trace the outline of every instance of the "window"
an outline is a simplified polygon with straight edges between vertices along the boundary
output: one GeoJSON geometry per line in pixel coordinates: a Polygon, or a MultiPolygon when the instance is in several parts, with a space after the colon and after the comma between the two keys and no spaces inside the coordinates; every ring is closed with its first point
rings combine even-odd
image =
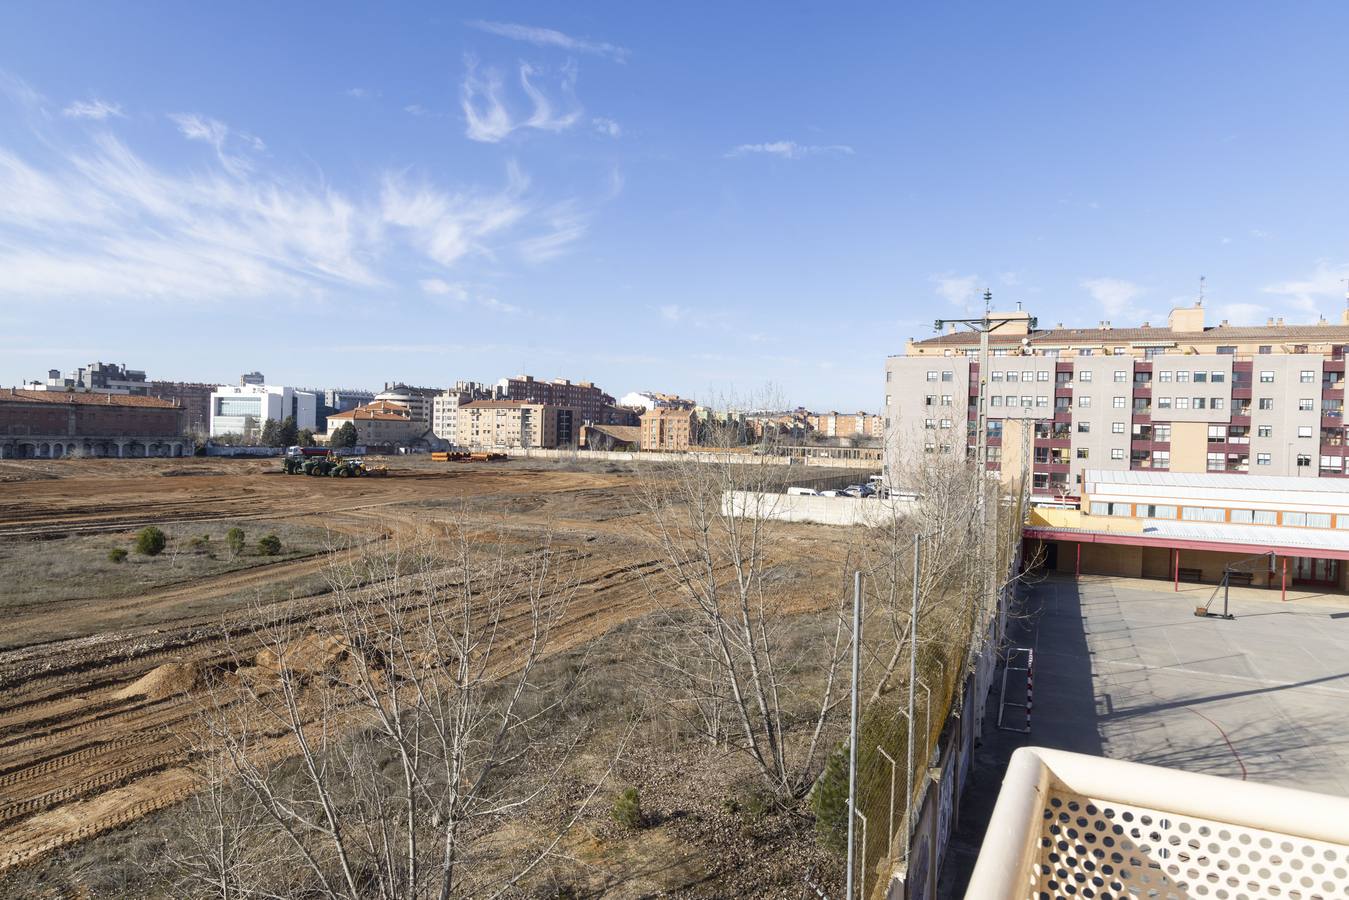
{"type": "Polygon", "coordinates": [[[1127,407],[1127,398],[1121,396],[1117,396],[1113,398],[1112,404],[1114,408],[1122,409],[1127,407]]]}
{"type": "Polygon", "coordinates": [[[1233,509],[1229,511],[1229,522],[1237,524],[1253,524],[1253,519],[1254,511],[1241,509],[1233,509]]]}
{"type": "Polygon", "coordinates": [[[1313,383],[1315,380],[1315,372],[1312,370],[1302,370],[1300,373],[1300,383],[1313,383]]]}
{"type": "Polygon", "coordinates": [[[1145,358],[1150,359],[1159,356],[1165,355],[1167,349],[1163,347],[1149,347],[1144,349],[1144,354],[1145,358]]]}
{"type": "Polygon", "coordinates": [[[1201,397],[1193,398],[1193,409],[1202,409],[1206,408],[1206,398],[1201,397]]]}
{"type": "Polygon", "coordinates": [[[942,395],[941,400],[941,405],[944,406],[949,407],[953,405],[952,399],[952,395],[942,395]]]}
{"type": "Polygon", "coordinates": [[[1175,398],[1175,409],[1179,410],[1181,409],[1189,409],[1189,398],[1179,397],[1181,398],[1175,398]]]}
{"type": "Polygon", "coordinates": [[[1210,425],[1207,430],[1209,443],[1225,443],[1228,435],[1227,426],[1223,425],[1210,425]]]}
{"type": "Polygon", "coordinates": [[[1005,400],[1005,405],[1009,407],[1017,406],[1017,395],[1006,395],[1005,400]]]}
{"type": "Polygon", "coordinates": [[[1311,459],[1310,455],[1304,454],[1297,454],[1296,461],[1297,467],[1309,467],[1311,463],[1311,459]]]}
{"type": "Polygon", "coordinates": [[[1270,354],[1272,351],[1272,345],[1260,345],[1258,348],[1258,354],[1270,354]]]}
{"type": "Polygon", "coordinates": [[[950,429],[952,426],[952,420],[944,418],[940,420],[940,427],[943,429],[950,429]]]}
{"type": "Polygon", "coordinates": [[[1165,450],[1154,450],[1152,456],[1154,468],[1169,468],[1169,451],[1165,450]]]}
{"type": "Polygon", "coordinates": [[[1253,524],[1264,525],[1277,525],[1277,512],[1269,510],[1255,510],[1253,513],[1253,524]]]}
{"type": "Polygon", "coordinates": [[[1006,374],[1006,382],[1018,382],[1020,377],[1019,372],[1015,371],[1007,371],[1006,374]]]}
{"type": "Polygon", "coordinates": [[[1156,404],[1159,409],[1172,409],[1172,399],[1168,397],[1160,397],[1156,399],[1156,404]]]}
{"type": "Polygon", "coordinates": [[[935,406],[937,402],[937,395],[925,395],[924,406],[935,406]]]}
{"type": "Polygon", "coordinates": [[[1321,455],[1320,460],[1320,470],[1323,472],[1330,472],[1337,473],[1342,472],[1343,468],[1342,457],[1334,456],[1321,455]]]}
{"type": "Polygon", "coordinates": [[[991,381],[999,382],[1004,380],[1004,372],[1000,371],[992,371],[990,374],[991,381]]]}
{"type": "Polygon", "coordinates": [[[1123,422],[1113,422],[1112,425],[1112,433],[1119,434],[1125,433],[1125,426],[1123,422]]]}
{"type": "Polygon", "coordinates": [[[1001,395],[992,395],[990,399],[990,405],[993,407],[1002,407],[1002,399],[1003,399],[1001,395]]]}
{"type": "Polygon", "coordinates": [[[1077,372],[1077,377],[1080,382],[1092,382],[1092,370],[1082,370],[1077,372]]]}
{"type": "Polygon", "coordinates": [[[1191,373],[1188,371],[1181,370],[1175,372],[1175,378],[1176,382],[1181,383],[1189,382],[1191,373]]]}
{"type": "Polygon", "coordinates": [[[1036,382],[1048,382],[1050,379],[1050,374],[1048,370],[1041,370],[1036,372],[1036,382]]]}
{"type": "Polygon", "coordinates": [[[925,429],[935,429],[936,425],[934,419],[924,419],[924,425],[925,429]]]}
{"type": "Polygon", "coordinates": [[[1078,433],[1090,433],[1090,423],[1084,421],[1077,423],[1077,429],[1078,433]]]}
{"type": "Polygon", "coordinates": [[[1075,452],[1076,458],[1081,459],[1089,459],[1089,448],[1078,448],[1075,452]]]}
{"type": "Polygon", "coordinates": [[[1216,349],[1216,353],[1223,355],[1236,355],[1237,347],[1233,345],[1219,345],[1216,349]]]}
{"type": "Polygon", "coordinates": [[[1182,520],[1195,521],[1222,522],[1225,518],[1225,510],[1218,508],[1194,507],[1182,507],[1181,516],[1182,520]]]}
{"type": "Polygon", "coordinates": [[[1257,437],[1264,438],[1272,437],[1272,426],[1268,425],[1257,426],[1257,437]]]}
{"type": "Polygon", "coordinates": [[[1258,408],[1261,410],[1271,410],[1274,409],[1273,398],[1259,398],[1258,403],[1258,408]]]}
{"type": "Polygon", "coordinates": [[[1331,515],[1326,513],[1307,513],[1306,520],[1306,527],[1317,528],[1332,528],[1331,515]]]}
{"type": "Polygon", "coordinates": [[[1091,515],[1101,516],[1105,516],[1109,515],[1110,503],[1099,501],[1092,501],[1090,507],[1091,515]]]}
{"type": "Polygon", "coordinates": [[[1274,383],[1274,371],[1265,370],[1260,372],[1259,379],[1260,383],[1274,383]]]}
{"type": "Polygon", "coordinates": [[[1128,373],[1124,370],[1114,370],[1114,382],[1126,382],[1128,379],[1128,373]]]}
{"type": "Polygon", "coordinates": [[[1208,371],[1195,371],[1193,374],[1193,381],[1196,383],[1204,383],[1207,381],[1208,371]]]}
{"type": "Polygon", "coordinates": [[[1000,348],[992,350],[992,355],[996,357],[1005,357],[1007,354],[1007,350],[1004,348],[1000,348]]]}
{"type": "Polygon", "coordinates": [[[1210,373],[1210,383],[1222,383],[1226,381],[1226,376],[1225,372],[1215,371],[1210,373]]]}
{"type": "Polygon", "coordinates": [[[1091,406],[1091,397],[1087,395],[1080,395],[1078,398],[1078,406],[1081,408],[1087,408],[1091,406]]]}
{"type": "Polygon", "coordinates": [[[1157,373],[1157,380],[1160,382],[1169,382],[1173,381],[1173,372],[1168,370],[1162,370],[1157,373]]]}
{"type": "Polygon", "coordinates": [[[1071,407],[1071,398],[1065,397],[1055,397],[1055,409],[1059,411],[1069,410],[1071,407]]]}
{"type": "Polygon", "coordinates": [[[1082,348],[1077,351],[1080,356],[1087,357],[1094,355],[1094,349],[1090,348],[1082,348]]]}
{"type": "Polygon", "coordinates": [[[1336,518],[1336,522],[1335,527],[1338,529],[1349,529],[1349,516],[1343,515],[1338,515],[1336,518]]]}
{"type": "Polygon", "coordinates": [[[1030,396],[1021,396],[1021,404],[1023,408],[1033,407],[1034,403],[1034,397],[1030,396]]]}
{"type": "Polygon", "coordinates": [[[1124,460],[1124,450],[1120,448],[1111,448],[1111,460],[1124,460]]]}
{"type": "Polygon", "coordinates": [[[1137,513],[1139,517],[1150,518],[1175,519],[1176,514],[1176,507],[1172,505],[1137,504],[1137,513]]]}
{"type": "Polygon", "coordinates": [[[1215,397],[1210,399],[1210,409],[1219,410],[1225,408],[1225,398],[1221,397],[1215,397]]]}
{"type": "Polygon", "coordinates": [[[1036,407],[1047,407],[1049,398],[1045,395],[1041,395],[1036,397],[1036,407]]]}
{"type": "Polygon", "coordinates": [[[1113,355],[1125,355],[1126,351],[1126,347],[1118,346],[1112,349],[1113,355]]]}
{"type": "Polygon", "coordinates": [[[1312,432],[1313,430],[1311,426],[1299,426],[1297,433],[1298,438],[1310,438],[1313,436],[1312,432]]]}
{"type": "Polygon", "coordinates": [[[930,382],[934,382],[938,380],[938,372],[934,370],[926,372],[926,380],[930,382]]]}
{"type": "Polygon", "coordinates": [[[892,378],[892,372],[887,369],[886,374],[886,381],[887,383],[891,382],[892,378]]]}
{"type": "Polygon", "coordinates": [[[1282,524],[1286,526],[1305,527],[1307,523],[1307,514],[1303,512],[1286,511],[1282,513],[1282,524]]]}
{"type": "Polygon", "coordinates": [[[1225,454],[1220,452],[1218,453],[1207,453],[1207,471],[1224,471],[1225,467],[1225,454]]]}
{"type": "Polygon", "coordinates": [[[953,382],[953,372],[948,370],[949,371],[943,371],[941,375],[941,380],[944,382],[953,382]]]}
{"type": "Polygon", "coordinates": [[[1314,402],[1312,398],[1301,398],[1298,402],[1298,411],[1314,411],[1314,402]]]}

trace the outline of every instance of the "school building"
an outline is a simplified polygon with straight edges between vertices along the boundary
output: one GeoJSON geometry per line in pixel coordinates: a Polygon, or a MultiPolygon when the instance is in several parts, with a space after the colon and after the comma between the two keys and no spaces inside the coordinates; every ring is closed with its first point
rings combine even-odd
{"type": "Polygon", "coordinates": [[[1290,477],[1089,469],[1084,472],[1080,509],[1035,507],[1024,530],[1027,556],[1045,570],[1071,574],[1099,574],[1218,584],[1229,564],[1244,563],[1230,582],[1280,588],[1346,590],[1349,586],[1349,486],[1339,480],[1290,477]]]}

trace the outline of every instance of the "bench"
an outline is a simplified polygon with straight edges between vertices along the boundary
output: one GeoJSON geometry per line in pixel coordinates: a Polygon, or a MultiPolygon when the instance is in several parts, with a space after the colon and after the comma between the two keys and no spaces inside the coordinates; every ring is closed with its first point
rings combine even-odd
{"type": "Polygon", "coordinates": [[[1197,568],[1189,568],[1181,567],[1177,569],[1177,579],[1182,582],[1199,583],[1202,581],[1202,570],[1197,568]]]}
{"type": "Polygon", "coordinates": [[[1253,583],[1253,573],[1243,573],[1233,572],[1228,574],[1228,585],[1238,585],[1251,586],[1253,583]]]}

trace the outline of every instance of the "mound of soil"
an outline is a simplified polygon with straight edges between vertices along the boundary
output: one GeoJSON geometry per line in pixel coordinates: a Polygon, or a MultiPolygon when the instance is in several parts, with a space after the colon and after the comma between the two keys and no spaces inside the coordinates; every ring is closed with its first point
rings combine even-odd
{"type": "Polygon", "coordinates": [[[203,671],[201,665],[195,662],[175,662],[162,665],[152,670],[134,682],[113,695],[117,699],[126,699],[136,696],[142,696],[152,700],[167,699],[200,687],[203,683],[203,671]]]}
{"type": "MultiPolygon", "coordinates": [[[[311,634],[291,644],[285,651],[286,664],[292,671],[303,674],[317,674],[334,670],[348,657],[348,647],[337,637],[311,634]]],[[[263,671],[275,673],[280,670],[280,661],[275,650],[267,647],[258,653],[254,661],[257,668],[263,671]]]]}

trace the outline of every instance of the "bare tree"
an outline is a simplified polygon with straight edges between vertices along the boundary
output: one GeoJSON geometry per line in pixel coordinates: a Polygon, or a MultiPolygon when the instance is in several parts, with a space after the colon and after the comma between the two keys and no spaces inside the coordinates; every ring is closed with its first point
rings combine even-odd
{"type": "Polygon", "coordinates": [[[801,653],[793,629],[803,624],[787,610],[780,580],[789,561],[778,535],[777,500],[791,470],[772,436],[749,448],[739,442],[739,425],[729,417],[725,426],[714,420],[704,427],[702,452],[645,469],[639,492],[645,526],[659,561],[647,582],[656,610],[650,654],[667,695],[686,723],[710,741],[747,753],[767,787],[784,799],[802,796],[808,790],[822,760],[822,733],[845,691],[839,669],[848,650],[848,631],[840,611],[845,591],[830,599],[826,624],[811,652],[801,653]]]}
{"type": "Polygon", "coordinates": [[[207,749],[223,761],[202,801],[194,857],[180,867],[187,880],[218,898],[308,895],[337,898],[417,898],[494,895],[509,889],[544,859],[558,841],[532,856],[493,861],[490,877],[483,873],[473,840],[499,819],[527,807],[549,785],[548,777],[516,778],[528,766],[548,763],[547,752],[557,753],[557,735],[539,733],[566,694],[566,684],[544,690],[530,679],[558,631],[575,586],[560,568],[569,557],[550,543],[525,548],[457,522],[431,533],[397,539],[394,546],[333,571],[331,609],[309,622],[285,615],[264,623],[262,648],[213,692],[207,749]],[[247,853],[261,835],[290,869],[263,879],[250,872],[247,853]],[[220,787],[232,781],[243,799],[220,787]]]}

